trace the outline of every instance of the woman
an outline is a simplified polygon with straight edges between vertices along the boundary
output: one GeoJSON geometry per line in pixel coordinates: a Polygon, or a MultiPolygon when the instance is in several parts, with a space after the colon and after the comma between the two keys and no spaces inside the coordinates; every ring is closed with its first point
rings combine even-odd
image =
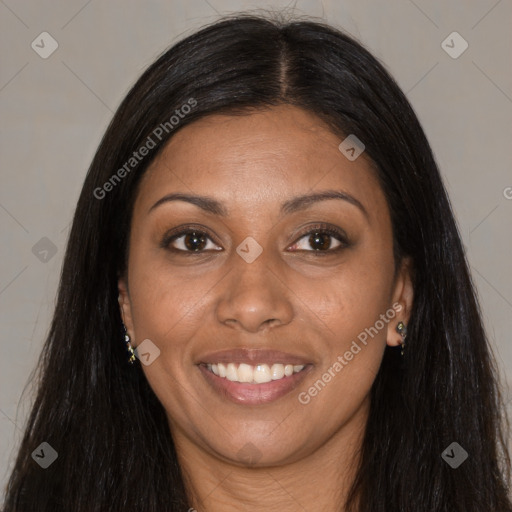
{"type": "Polygon", "coordinates": [[[508,490],[510,464],[505,443],[497,378],[453,213],[428,142],[406,98],[384,68],[355,41],[331,27],[309,21],[283,22],[240,14],[212,24],[175,45],[150,66],[122,102],[103,139],[87,175],[71,229],[54,318],[41,361],[39,390],[8,488],[5,511],[168,511],[297,510],[453,512],[512,511],[508,490]]]}

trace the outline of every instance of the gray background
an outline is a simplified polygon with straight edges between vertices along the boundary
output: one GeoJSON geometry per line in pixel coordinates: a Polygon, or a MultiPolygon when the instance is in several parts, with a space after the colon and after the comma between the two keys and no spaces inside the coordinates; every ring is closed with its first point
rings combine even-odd
{"type": "MultiPolygon", "coordinates": [[[[1,231],[0,318],[2,329],[0,368],[0,483],[3,488],[12,465],[32,397],[30,385],[21,396],[37,360],[49,325],[70,221],[87,168],[109,120],[126,92],[147,65],[168,46],[221,15],[244,9],[294,7],[290,1],[258,2],[222,0],[142,1],[113,0],[33,1],[0,0],[0,42],[2,67],[0,74],[1,157],[0,222],[1,231]],[[30,45],[45,30],[58,42],[58,49],[47,59],[41,58],[30,45]],[[55,256],[37,249],[50,247],[48,241],[38,242],[46,236],[56,248],[55,256]]],[[[512,206],[512,144],[511,0],[450,1],[390,0],[385,2],[352,0],[295,1],[294,13],[318,16],[355,36],[387,66],[409,98],[429,138],[450,195],[481,302],[488,333],[495,350],[503,379],[512,382],[512,348],[510,337],[512,311],[511,232],[512,206]],[[454,60],[440,44],[455,30],[470,44],[467,50],[454,60]]],[[[461,48],[459,42],[447,40],[454,50],[461,48]]],[[[512,394],[505,390],[510,412],[512,394]]]]}

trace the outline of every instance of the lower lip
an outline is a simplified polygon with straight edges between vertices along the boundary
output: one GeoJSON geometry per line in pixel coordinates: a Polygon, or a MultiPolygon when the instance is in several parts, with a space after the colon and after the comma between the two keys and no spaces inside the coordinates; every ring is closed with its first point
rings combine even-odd
{"type": "Polygon", "coordinates": [[[200,370],[213,389],[222,396],[238,404],[255,405],[267,403],[274,401],[288,394],[300,384],[312,368],[312,365],[306,365],[303,370],[288,377],[266,383],[256,384],[234,382],[222,377],[217,376],[203,365],[198,365],[200,370]]]}

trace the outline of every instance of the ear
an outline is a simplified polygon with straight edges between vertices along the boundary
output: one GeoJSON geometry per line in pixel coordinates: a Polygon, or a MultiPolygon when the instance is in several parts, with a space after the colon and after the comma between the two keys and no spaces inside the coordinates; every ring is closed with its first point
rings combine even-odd
{"type": "Polygon", "coordinates": [[[413,279],[413,267],[411,258],[404,258],[396,278],[392,298],[393,309],[397,312],[395,318],[389,322],[387,336],[387,344],[390,346],[397,346],[402,344],[402,336],[396,330],[397,325],[401,320],[407,327],[412,309],[414,296],[413,279]]]}
{"type": "Polygon", "coordinates": [[[131,309],[131,303],[128,289],[127,280],[125,276],[121,276],[118,280],[118,285],[119,295],[118,299],[120,307],[120,311],[121,317],[125,326],[126,326],[127,332],[133,342],[135,338],[134,334],[133,319],[131,309]]]}

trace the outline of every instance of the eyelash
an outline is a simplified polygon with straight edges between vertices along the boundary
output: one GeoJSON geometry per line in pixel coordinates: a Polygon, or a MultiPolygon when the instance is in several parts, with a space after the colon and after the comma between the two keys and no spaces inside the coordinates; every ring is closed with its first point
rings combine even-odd
{"type": "MultiPolygon", "coordinates": [[[[292,245],[297,244],[300,240],[306,236],[315,234],[315,233],[327,235],[338,240],[342,244],[334,249],[328,249],[323,251],[319,250],[311,250],[307,251],[301,250],[297,251],[310,252],[318,256],[324,256],[337,253],[348,247],[350,243],[345,233],[342,231],[325,224],[319,224],[311,227],[305,232],[299,235],[296,241],[292,245]]],[[[188,256],[201,255],[209,252],[204,250],[196,251],[183,250],[170,247],[171,243],[185,235],[195,233],[201,236],[205,236],[215,243],[209,233],[202,228],[197,228],[193,226],[188,226],[178,231],[172,231],[164,236],[160,246],[176,254],[188,256]]]]}

